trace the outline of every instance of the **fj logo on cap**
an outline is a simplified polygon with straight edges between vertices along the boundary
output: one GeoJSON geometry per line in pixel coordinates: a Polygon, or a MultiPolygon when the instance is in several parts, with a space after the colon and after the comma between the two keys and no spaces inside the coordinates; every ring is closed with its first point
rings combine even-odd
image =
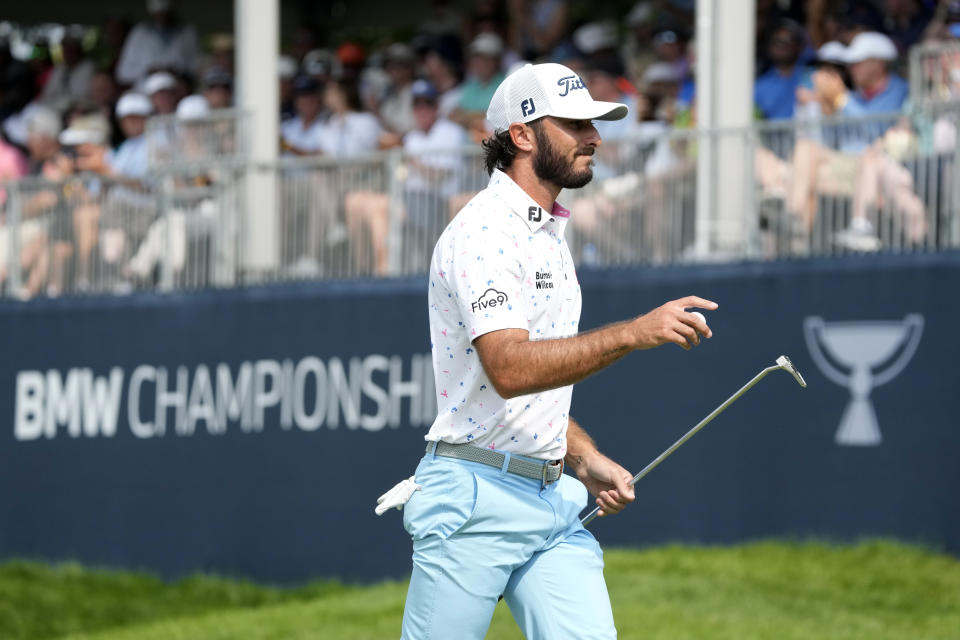
{"type": "Polygon", "coordinates": [[[575,75],[561,77],[557,82],[558,86],[563,87],[563,91],[559,94],[561,98],[565,96],[571,91],[581,89],[586,89],[581,79],[575,75]]]}
{"type": "Polygon", "coordinates": [[[521,110],[524,117],[532,114],[536,112],[536,107],[534,102],[532,98],[528,98],[521,102],[521,110]]]}

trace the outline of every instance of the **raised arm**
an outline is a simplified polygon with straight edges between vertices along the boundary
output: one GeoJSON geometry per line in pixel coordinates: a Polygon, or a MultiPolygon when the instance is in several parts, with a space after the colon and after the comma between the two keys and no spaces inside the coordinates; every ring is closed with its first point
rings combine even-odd
{"type": "Polygon", "coordinates": [[[574,384],[636,350],[653,348],[667,343],[674,343],[686,349],[699,344],[700,335],[711,337],[712,333],[706,323],[684,309],[695,308],[714,310],[719,306],[714,302],[694,296],[688,296],[665,304],[644,315],[567,338],[531,341],[528,332],[522,329],[505,329],[486,333],[473,341],[485,372],[496,390],[502,397],[509,398],[574,384]]]}

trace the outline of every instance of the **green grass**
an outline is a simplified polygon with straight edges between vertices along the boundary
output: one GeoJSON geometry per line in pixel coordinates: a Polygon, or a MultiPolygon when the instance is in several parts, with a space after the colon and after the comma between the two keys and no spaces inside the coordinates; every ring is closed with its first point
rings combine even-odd
{"type": "MultiPolygon", "coordinates": [[[[614,550],[606,552],[606,575],[621,639],[823,639],[960,639],[960,562],[956,558],[893,542],[867,542],[855,546],[770,542],[723,548],[674,546],[641,551],[614,550]]],[[[406,584],[398,581],[358,588],[324,581],[295,589],[278,589],[236,581],[197,576],[170,585],[144,574],[88,570],[78,566],[12,562],[0,566],[0,638],[6,640],[69,638],[76,640],[305,640],[309,639],[374,640],[398,637],[406,584]]],[[[488,638],[503,640],[522,638],[503,603],[497,609],[488,638]]]]}

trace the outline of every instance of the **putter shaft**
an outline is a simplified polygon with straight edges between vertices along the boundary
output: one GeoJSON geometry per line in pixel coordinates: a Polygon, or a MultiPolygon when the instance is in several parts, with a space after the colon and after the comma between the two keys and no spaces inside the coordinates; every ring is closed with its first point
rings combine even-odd
{"type": "MultiPolygon", "coordinates": [[[[791,371],[778,361],[777,365],[765,368],[690,430],[631,479],[630,486],[634,485],[688,440],[770,372],[780,369],[788,370],[792,375],[795,370],[791,371]]],[[[586,516],[581,521],[582,525],[587,526],[596,517],[601,508],[597,506],[586,516]]]]}

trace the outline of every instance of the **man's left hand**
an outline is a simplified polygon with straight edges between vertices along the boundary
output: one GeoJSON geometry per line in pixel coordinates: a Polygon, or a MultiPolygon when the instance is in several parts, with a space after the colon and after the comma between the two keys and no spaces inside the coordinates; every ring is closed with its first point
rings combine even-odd
{"type": "Polygon", "coordinates": [[[598,516],[617,513],[635,499],[633,487],[629,484],[633,476],[630,472],[601,453],[597,452],[584,458],[583,462],[576,470],[579,479],[596,499],[596,503],[600,508],[598,516]]]}

